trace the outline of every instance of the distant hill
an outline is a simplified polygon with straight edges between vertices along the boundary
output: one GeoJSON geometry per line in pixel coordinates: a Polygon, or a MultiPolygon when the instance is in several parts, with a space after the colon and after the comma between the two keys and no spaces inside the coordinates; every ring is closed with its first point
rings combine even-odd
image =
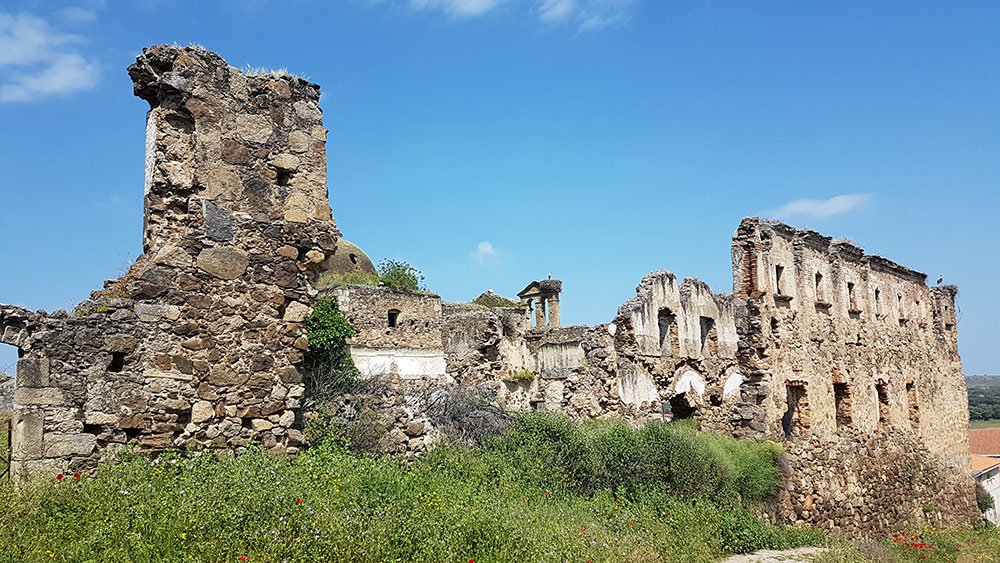
{"type": "Polygon", "coordinates": [[[966,377],[968,391],[970,420],[1000,420],[1000,376],[994,375],[977,375],[966,377]]]}

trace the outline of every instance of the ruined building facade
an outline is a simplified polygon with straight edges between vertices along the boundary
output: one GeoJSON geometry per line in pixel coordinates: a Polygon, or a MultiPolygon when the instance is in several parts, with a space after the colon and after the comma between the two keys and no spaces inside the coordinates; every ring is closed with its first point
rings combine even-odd
{"type": "Polygon", "coordinates": [[[437,296],[360,285],[318,290],[316,280],[327,271],[371,272],[372,264],[359,248],[341,239],[327,202],[325,145],[318,86],[289,76],[247,76],[201,48],[157,46],[146,50],[129,70],[137,95],[148,101],[144,253],[126,275],[96,292],[71,315],[38,313],[0,304],[0,340],[20,349],[14,396],[13,473],[17,476],[88,468],[125,443],[151,451],[191,447],[236,448],[255,440],[277,453],[294,453],[302,446],[306,396],[301,368],[308,342],[303,325],[318,297],[332,295],[358,332],[349,342],[356,367],[367,377],[386,377],[392,382],[384,398],[394,450],[410,454],[424,451],[439,434],[418,389],[473,386],[512,410],[549,409],[577,418],[619,416],[636,422],[693,417],[708,431],[784,443],[783,484],[775,509],[780,519],[858,534],[896,530],[909,525],[966,525],[977,516],[967,454],[967,403],[957,346],[954,287],[927,287],[925,276],[839,240],[758,219],[744,219],[733,237],[733,294],[717,295],[704,283],[660,271],[645,277],[611,322],[593,327],[560,327],[559,280],[532,281],[513,302],[488,293],[474,303],[445,303],[437,296]]]}

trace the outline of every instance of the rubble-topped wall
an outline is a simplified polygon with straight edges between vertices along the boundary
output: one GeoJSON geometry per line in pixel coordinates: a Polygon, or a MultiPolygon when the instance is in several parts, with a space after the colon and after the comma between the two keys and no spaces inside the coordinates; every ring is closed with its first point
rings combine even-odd
{"type": "Polygon", "coordinates": [[[734,289],[738,297],[745,299],[748,313],[740,326],[740,360],[746,374],[754,376],[768,392],[761,399],[760,436],[787,442],[791,477],[784,509],[795,520],[870,530],[889,530],[898,523],[885,524],[884,514],[887,505],[911,506],[915,501],[934,508],[908,515],[919,522],[969,522],[975,515],[973,485],[968,471],[967,396],[957,349],[954,287],[928,288],[924,275],[877,256],[867,256],[855,245],[778,223],[746,219],[735,234],[733,247],[734,289]],[[896,467],[901,460],[924,477],[895,495],[867,479],[878,471],[869,456],[878,453],[877,466],[896,467]],[[828,451],[839,452],[837,463],[818,462],[828,451]],[[820,476],[817,468],[838,467],[837,477],[820,476]],[[912,460],[914,450],[924,456],[919,465],[912,460]]]}
{"type": "Polygon", "coordinates": [[[326,202],[325,132],[318,103],[319,86],[291,76],[247,76],[216,55],[196,47],[157,46],[145,50],[129,70],[138,96],[148,101],[144,253],[123,278],[110,282],[70,314],[31,313],[14,307],[0,307],[0,333],[5,343],[19,347],[13,438],[14,475],[91,467],[107,449],[130,442],[143,449],[199,446],[234,448],[256,440],[275,451],[293,451],[302,444],[300,412],[304,390],[298,367],[307,344],[303,325],[316,295],[309,282],[340,238],[326,202]]]}

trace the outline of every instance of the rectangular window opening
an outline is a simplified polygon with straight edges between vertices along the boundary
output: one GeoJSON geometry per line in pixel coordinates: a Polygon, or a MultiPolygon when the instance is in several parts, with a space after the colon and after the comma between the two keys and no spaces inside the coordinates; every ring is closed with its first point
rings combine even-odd
{"type": "Polygon", "coordinates": [[[700,317],[701,340],[702,356],[713,356],[718,354],[718,337],[716,327],[715,320],[709,317],[700,317]]]}
{"type": "Polygon", "coordinates": [[[667,307],[659,309],[658,316],[659,346],[661,352],[668,352],[674,356],[680,356],[679,343],[678,327],[676,315],[667,307]]]}
{"type": "Polygon", "coordinates": [[[838,429],[848,427],[852,424],[852,412],[851,395],[847,383],[834,383],[834,391],[836,414],[836,424],[838,429]]]}
{"type": "Polygon", "coordinates": [[[889,421],[889,403],[888,384],[883,381],[876,382],[876,389],[878,401],[878,420],[880,425],[886,425],[889,421]]]}
{"type": "Polygon", "coordinates": [[[784,295],[782,288],[782,276],[784,271],[784,267],[780,265],[775,265],[775,287],[777,295],[784,295]]]}
{"type": "Polygon", "coordinates": [[[782,428],[786,437],[800,436],[806,433],[809,427],[809,410],[805,382],[791,381],[786,383],[786,402],[787,408],[782,418],[782,428]]]}

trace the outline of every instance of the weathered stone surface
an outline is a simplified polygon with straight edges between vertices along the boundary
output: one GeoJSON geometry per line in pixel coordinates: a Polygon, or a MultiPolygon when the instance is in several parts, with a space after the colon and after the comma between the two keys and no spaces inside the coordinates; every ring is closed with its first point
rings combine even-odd
{"type": "Polygon", "coordinates": [[[46,433],[43,439],[44,447],[44,455],[51,458],[58,457],[65,457],[74,455],[81,456],[86,456],[92,453],[96,447],[97,441],[96,436],[89,434],[63,434],[62,433],[46,433]]]}
{"type": "Polygon", "coordinates": [[[147,322],[154,322],[162,320],[174,321],[180,318],[180,307],[173,305],[163,305],[147,303],[139,303],[135,305],[134,312],[138,316],[139,320],[147,322]]]}
{"type": "MultiPolygon", "coordinates": [[[[232,241],[237,227],[227,213],[214,203],[210,201],[202,201],[205,226],[205,236],[213,241],[222,242],[227,242],[232,241]]],[[[199,266],[203,267],[199,262],[199,266]]]]}
{"type": "Polygon", "coordinates": [[[22,387],[39,388],[48,387],[50,382],[50,362],[48,358],[20,358],[17,363],[16,381],[17,387],[22,387]]]}
{"type": "Polygon", "coordinates": [[[64,396],[62,390],[56,387],[40,388],[17,387],[14,392],[13,399],[15,406],[50,405],[61,405],[64,401],[64,396]]]}
{"type": "Polygon", "coordinates": [[[197,257],[197,264],[199,268],[216,277],[225,280],[233,280],[243,275],[249,264],[249,260],[246,254],[240,251],[232,249],[211,247],[203,250],[197,257]]]}
{"type": "Polygon", "coordinates": [[[297,323],[304,322],[311,312],[311,307],[296,301],[292,301],[286,308],[283,318],[284,321],[297,323]]]}

